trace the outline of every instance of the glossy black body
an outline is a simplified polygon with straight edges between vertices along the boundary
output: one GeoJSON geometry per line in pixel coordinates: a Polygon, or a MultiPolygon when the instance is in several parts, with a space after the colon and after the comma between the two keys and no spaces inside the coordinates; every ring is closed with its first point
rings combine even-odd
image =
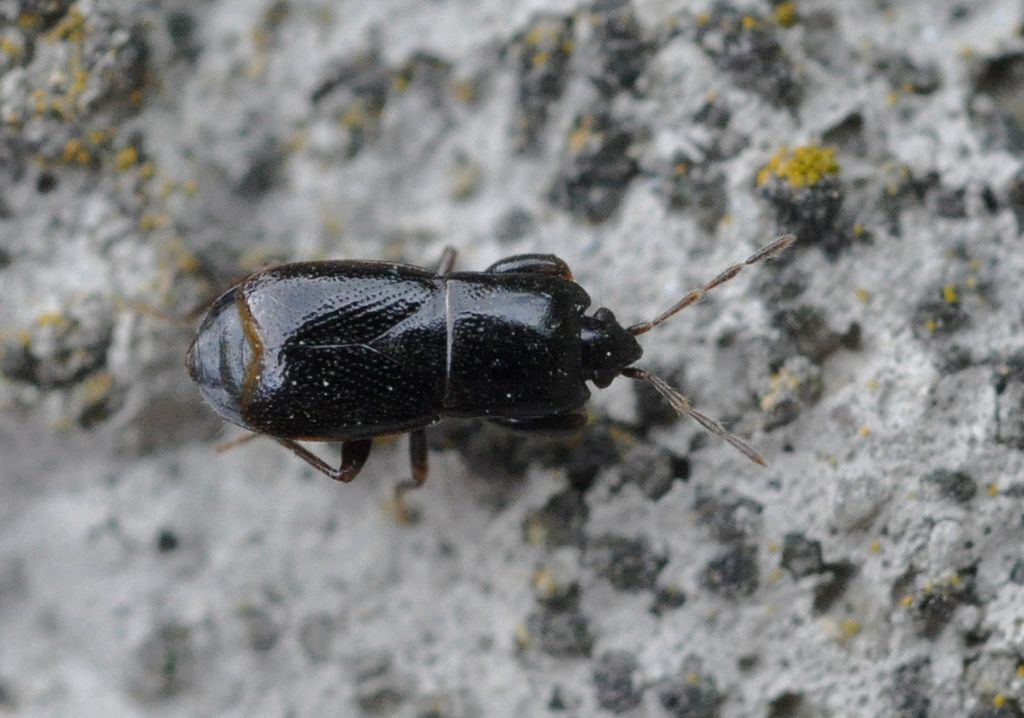
{"type": "Polygon", "coordinates": [[[217,299],[200,327],[187,360],[189,372],[220,416],[250,431],[285,439],[347,442],[420,429],[446,416],[490,418],[530,430],[569,424],[589,397],[588,380],[603,388],[643,354],[639,345],[606,308],[586,316],[591,298],[572,279],[565,263],[550,255],[523,255],[502,260],[485,272],[436,273],[404,264],[357,261],[308,262],[284,265],[249,276],[217,299]]]}

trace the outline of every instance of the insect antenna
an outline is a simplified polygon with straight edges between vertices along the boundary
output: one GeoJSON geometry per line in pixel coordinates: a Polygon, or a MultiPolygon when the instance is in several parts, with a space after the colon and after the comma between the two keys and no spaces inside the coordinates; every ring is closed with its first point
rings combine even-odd
{"type": "Polygon", "coordinates": [[[762,466],[768,466],[763,458],[748,444],[736,436],[728,432],[716,421],[697,411],[683,394],[662,379],[636,367],[626,367],[620,373],[629,378],[650,383],[669,403],[678,414],[690,416],[706,430],[720,437],[730,444],[753,462],[762,466]]]}
{"type": "Polygon", "coordinates": [[[745,267],[763,262],[779,254],[792,245],[797,239],[795,234],[787,234],[761,249],[741,263],[729,267],[705,285],[686,294],[681,300],[654,319],[650,321],[638,323],[628,327],[627,331],[635,336],[645,333],[673,316],[687,307],[699,301],[710,291],[736,277],[745,267]]]}

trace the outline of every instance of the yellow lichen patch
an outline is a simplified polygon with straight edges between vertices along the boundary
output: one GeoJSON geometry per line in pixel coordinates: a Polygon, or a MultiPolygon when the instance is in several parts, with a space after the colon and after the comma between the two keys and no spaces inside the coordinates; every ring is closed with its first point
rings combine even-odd
{"type": "Polygon", "coordinates": [[[711,17],[710,13],[706,11],[702,11],[696,15],[696,22],[699,27],[705,27],[710,23],[711,17]]]}
{"type": "Polygon", "coordinates": [[[42,23],[42,18],[40,15],[33,13],[21,13],[17,19],[17,24],[20,30],[31,31],[37,29],[42,23]]]}
{"type": "Polygon", "coordinates": [[[525,624],[521,623],[516,625],[514,632],[515,640],[517,647],[521,650],[525,650],[530,644],[530,637],[529,632],[525,624]]]}
{"type": "Polygon", "coordinates": [[[899,606],[904,609],[910,608],[914,602],[914,597],[910,594],[906,594],[901,598],[899,602],[899,606]]]}
{"type": "Polygon", "coordinates": [[[999,495],[1000,491],[999,486],[993,483],[987,484],[986,492],[989,497],[995,497],[999,495]]]}
{"type": "Polygon", "coordinates": [[[548,568],[540,568],[532,574],[531,583],[535,591],[541,596],[545,598],[551,598],[555,596],[560,592],[561,588],[554,574],[548,568]]]}
{"type": "Polygon", "coordinates": [[[82,165],[88,164],[91,159],[91,154],[79,139],[73,138],[66,143],[62,152],[62,161],[69,164],[76,163],[82,165]]]}
{"type": "Polygon", "coordinates": [[[930,318],[924,322],[924,329],[930,333],[934,333],[938,327],[938,322],[934,319],[930,318]]]}
{"type": "Polygon", "coordinates": [[[630,432],[615,426],[609,427],[609,435],[612,440],[621,446],[630,447],[636,444],[636,436],[630,432]]]}
{"type": "Polygon", "coordinates": [[[1000,693],[995,695],[992,700],[992,704],[996,709],[1004,707],[1006,703],[1006,696],[1000,693]]]}
{"type": "Polygon", "coordinates": [[[156,213],[145,213],[140,217],[139,224],[139,229],[143,232],[151,232],[169,226],[170,220],[168,216],[156,213]]]}
{"type": "Polygon", "coordinates": [[[60,327],[65,326],[68,322],[67,318],[62,314],[58,312],[46,312],[36,317],[36,324],[41,327],[60,327]]]}
{"type": "Polygon", "coordinates": [[[339,124],[345,129],[352,130],[360,127],[365,123],[366,117],[366,113],[361,103],[357,103],[350,107],[346,111],[339,120],[339,124]]]}
{"type": "Polygon", "coordinates": [[[857,300],[861,303],[867,305],[871,300],[871,293],[867,289],[863,288],[857,288],[854,293],[857,300]]]}
{"type": "Polygon", "coordinates": [[[35,89],[31,94],[31,100],[33,104],[33,109],[36,115],[40,116],[46,113],[47,107],[47,93],[41,89],[35,89]]]}
{"type": "Polygon", "coordinates": [[[83,380],[79,385],[79,389],[83,401],[88,404],[94,404],[100,401],[107,396],[113,387],[114,382],[112,373],[104,371],[92,375],[83,380]]]}
{"type": "Polygon", "coordinates": [[[582,117],[569,135],[569,146],[570,152],[574,155],[581,154],[587,146],[592,135],[593,118],[589,116],[582,117]]]}
{"type": "Polygon", "coordinates": [[[177,271],[188,274],[198,272],[201,267],[201,263],[198,257],[192,253],[180,238],[176,237],[171,239],[160,247],[159,261],[162,266],[172,265],[177,271]]]}
{"type": "Polygon", "coordinates": [[[677,176],[681,176],[687,174],[689,170],[689,165],[685,162],[678,162],[674,167],[674,172],[677,176]]]}
{"type": "Polygon", "coordinates": [[[477,95],[477,90],[475,84],[469,80],[457,80],[451,84],[451,89],[457,100],[464,103],[469,103],[476,99],[477,95]]]}
{"type": "Polygon", "coordinates": [[[48,39],[52,41],[59,41],[64,40],[75,43],[81,42],[84,38],[86,27],[86,20],[77,4],[71,6],[62,20],[52,29],[48,35],[48,39]]]}
{"type": "Polygon", "coordinates": [[[796,4],[793,2],[783,2],[776,7],[773,14],[775,22],[780,26],[785,28],[789,28],[795,25],[797,21],[797,15],[796,4]]]}
{"type": "Polygon", "coordinates": [[[182,186],[183,191],[185,192],[186,196],[190,197],[195,196],[198,192],[198,183],[194,180],[189,179],[184,182],[182,186]]]}
{"type": "Polygon", "coordinates": [[[770,158],[757,174],[757,185],[763,185],[774,176],[784,180],[792,187],[813,186],[829,176],[838,175],[840,169],[835,157],[835,148],[816,145],[807,145],[790,149],[784,146],[770,158]]]}
{"type": "Polygon", "coordinates": [[[1016,672],[1017,678],[1022,679],[1024,679],[1024,664],[1019,664],[1016,670],[1016,672]]]}
{"type": "Polygon", "coordinates": [[[548,532],[547,527],[543,521],[533,516],[526,522],[525,531],[525,535],[526,541],[529,545],[537,547],[543,546],[547,542],[548,532]]]}
{"type": "Polygon", "coordinates": [[[846,619],[840,623],[840,633],[843,640],[849,640],[857,636],[861,631],[861,624],[857,621],[853,619],[846,619]]]}
{"type": "Polygon", "coordinates": [[[784,367],[770,377],[769,391],[761,398],[760,405],[762,410],[767,412],[772,410],[785,395],[797,389],[800,383],[799,378],[784,367]]]}
{"type": "Polygon", "coordinates": [[[549,53],[543,51],[539,51],[532,54],[531,63],[533,67],[538,69],[544,67],[548,62],[550,58],[549,53]]]}
{"type": "Polygon", "coordinates": [[[138,151],[134,146],[129,145],[117,152],[114,160],[114,164],[116,169],[121,172],[127,171],[135,165],[138,161],[138,151]]]}
{"type": "Polygon", "coordinates": [[[12,58],[16,59],[20,57],[23,51],[22,46],[10,39],[5,37],[0,37],[0,52],[12,58]]]}
{"type": "Polygon", "coordinates": [[[746,30],[750,30],[755,28],[760,25],[760,21],[756,18],[750,15],[746,15],[741,19],[742,27],[746,30]]]}
{"type": "Polygon", "coordinates": [[[881,541],[876,540],[869,544],[868,549],[870,553],[877,553],[881,552],[882,546],[881,541]]]}
{"type": "Polygon", "coordinates": [[[866,229],[864,225],[857,223],[852,228],[852,232],[855,237],[862,237],[866,233],[866,229]]]}
{"type": "Polygon", "coordinates": [[[114,130],[91,130],[86,135],[87,140],[93,145],[98,145],[102,144],[114,136],[115,132],[114,130]]]}
{"type": "Polygon", "coordinates": [[[867,425],[863,425],[858,428],[858,436],[862,438],[867,438],[871,433],[871,429],[867,425]]]}
{"type": "Polygon", "coordinates": [[[950,284],[943,287],[942,292],[944,301],[951,305],[956,304],[959,300],[958,292],[955,285],[950,284]]]}

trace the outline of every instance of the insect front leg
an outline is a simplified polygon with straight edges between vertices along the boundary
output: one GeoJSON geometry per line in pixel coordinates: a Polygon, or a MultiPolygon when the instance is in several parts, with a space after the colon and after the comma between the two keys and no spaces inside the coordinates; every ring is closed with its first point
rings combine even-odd
{"type": "Polygon", "coordinates": [[[450,246],[446,246],[443,252],[437,268],[436,273],[442,277],[447,275],[451,272],[457,257],[457,250],[450,246]]]}
{"type": "Polygon", "coordinates": [[[409,433],[409,451],[412,479],[402,481],[397,484],[394,491],[394,510],[399,522],[407,524],[414,523],[418,517],[418,513],[406,505],[404,498],[406,493],[421,486],[427,478],[429,469],[428,450],[425,429],[418,429],[409,433]]]}
{"type": "Polygon", "coordinates": [[[352,481],[358,474],[369,456],[372,446],[372,439],[361,439],[342,442],[341,451],[341,460],[337,469],[333,468],[320,458],[293,440],[276,437],[271,437],[280,444],[291,451],[315,469],[334,480],[345,483],[352,481]]]}
{"type": "Polygon", "coordinates": [[[573,280],[573,274],[566,262],[554,255],[548,254],[521,254],[504,258],[491,265],[485,272],[502,274],[509,273],[519,273],[540,274],[557,276],[567,280],[573,280]]]}
{"type": "Polygon", "coordinates": [[[559,437],[570,436],[579,432],[586,424],[587,416],[583,413],[571,413],[542,417],[519,419],[501,417],[489,419],[492,423],[513,431],[551,437],[559,437]]]}

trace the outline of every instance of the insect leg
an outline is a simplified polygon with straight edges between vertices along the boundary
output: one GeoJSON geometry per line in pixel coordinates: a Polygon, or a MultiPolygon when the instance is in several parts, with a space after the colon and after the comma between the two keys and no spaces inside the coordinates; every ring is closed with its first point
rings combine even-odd
{"type": "Polygon", "coordinates": [[[446,246],[443,252],[436,271],[438,275],[445,276],[451,272],[457,257],[457,252],[452,246],[446,246]]]}
{"type": "Polygon", "coordinates": [[[372,445],[372,439],[361,439],[342,442],[340,466],[336,470],[310,451],[293,440],[276,437],[270,437],[305,461],[316,470],[337,481],[348,483],[356,477],[362,468],[370,453],[372,445]]]}
{"type": "Polygon", "coordinates": [[[409,433],[409,449],[412,478],[400,482],[395,486],[393,504],[395,514],[400,522],[406,524],[414,523],[418,517],[418,512],[408,507],[404,500],[406,493],[421,486],[426,480],[428,473],[428,452],[425,429],[418,429],[409,433]]]}
{"type": "Polygon", "coordinates": [[[552,254],[522,254],[508,257],[500,260],[489,267],[485,272],[492,273],[519,273],[540,274],[557,276],[571,281],[573,277],[571,270],[565,261],[552,254]]]}
{"type": "Polygon", "coordinates": [[[587,418],[584,413],[571,413],[551,416],[520,419],[507,418],[503,417],[489,419],[492,423],[513,431],[538,435],[555,437],[575,434],[586,424],[587,418]]]}
{"type": "Polygon", "coordinates": [[[412,471],[412,480],[417,488],[421,486],[427,478],[428,472],[428,454],[425,429],[413,430],[409,435],[409,444],[410,460],[412,471]]]}
{"type": "Polygon", "coordinates": [[[686,294],[681,300],[658,316],[653,320],[632,325],[626,329],[635,336],[646,332],[670,318],[687,307],[699,301],[710,291],[738,275],[745,267],[757,264],[767,260],[779,254],[793,244],[796,240],[796,235],[790,234],[782,237],[757,252],[741,263],[729,267],[705,285],[686,294]]]}

